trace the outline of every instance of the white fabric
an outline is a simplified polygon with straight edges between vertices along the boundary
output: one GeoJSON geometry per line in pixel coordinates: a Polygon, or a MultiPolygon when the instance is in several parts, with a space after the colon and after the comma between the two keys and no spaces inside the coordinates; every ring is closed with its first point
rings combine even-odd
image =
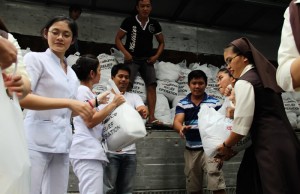
{"type": "Polygon", "coordinates": [[[205,91],[208,95],[213,97],[219,100],[220,103],[222,104],[224,100],[224,96],[220,94],[220,92],[218,90],[214,89],[211,87],[207,87],[205,91]]]}
{"type": "Polygon", "coordinates": [[[155,112],[154,117],[161,121],[165,124],[170,125],[172,123],[171,116],[171,111],[169,105],[169,103],[167,99],[164,95],[160,94],[157,94],[156,99],[155,112]]]}
{"type": "Polygon", "coordinates": [[[97,160],[85,160],[79,159],[81,160],[74,159],[70,159],[73,170],[79,181],[78,185],[79,187],[79,192],[82,194],[103,194],[103,165],[101,161],[97,160]]]}
{"type": "Polygon", "coordinates": [[[298,103],[291,93],[292,92],[284,92],[286,93],[282,93],[282,98],[284,106],[286,112],[292,112],[296,114],[297,115],[299,115],[300,113],[300,108],[298,103]]]}
{"type": "Polygon", "coordinates": [[[23,117],[21,109],[17,99],[14,99],[14,101],[10,100],[5,91],[1,68],[0,69],[0,100],[1,104],[0,113],[1,130],[0,143],[0,151],[1,155],[0,162],[0,194],[29,194],[30,184],[30,164],[28,150],[24,132],[23,123],[23,117]]]}
{"type": "MultiPolygon", "coordinates": [[[[26,65],[24,64],[22,52],[20,47],[17,41],[13,36],[12,34],[8,33],[8,41],[10,41],[16,48],[18,53],[17,54],[17,58],[18,64],[17,73],[26,77],[28,77],[28,75],[26,69],[26,65]]],[[[12,64],[11,66],[5,69],[4,72],[8,74],[12,74],[14,70],[14,66],[12,64]]]]}
{"type": "Polygon", "coordinates": [[[162,61],[155,65],[155,71],[157,79],[161,80],[172,81],[177,81],[179,77],[180,67],[179,65],[176,65],[170,62],[166,62],[162,61]]]}
{"type": "Polygon", "coordinates": [[[108,81],[111,77],[111,70],[113,66],[117,64],[117,62],[114,56],[109,55],[104,53],[97,55],[100,65],[101,77],[99,83],[99,84],[103,84],[106,85],[108,81]]]}
{"type": "MultiPolygon", "coordinates": [[[[131,106],[136,109],[140,106],[144,106],[144,104],[141,98],[141,97],[136,94],[130,93],[129,92],[125,92],[124,96],[126,100],[126,104],[127,103],[131,106]]],[[[117,152],[112,151],[108,151],[108,152],[116,154],[136,154],[136,145],[134,144],[132,144],[128,146],[117,152]]],[[[111,94],[111,99],[112,99],[114,95],[111,94]]]]}
{"type": "MultiPolygon", "coordinates": [[[[217,151],[216,152],[217,146],[218,146],[224,142],[228,137],[230,134],[231,129],[232,131],[232,120],[228,118],[227,119],[224,115],[217,111],[213,108],[208,107],[207,105],[203,104],[200,109],[199,113],[198,114],[198,125],[201,138],[203,146],[205,152],[209,157],[213,157],[216,155],[217,151]]],[[[251,139],[250,134],[246,136],[234,146],[232,148],[233,150],[238,152],[245,149],[251,145],[251,139]]]]}
{"type": "Polygon", "coordinates": [[[290,19],[289,8],[287,8],[284,14],[284,21],[282,29],[280,46],[278,52],[278,66],[276,76],[277,82],[278,84],[283,90],[288,91],[295,91],[293,88],[292,79],[290,70],[292,62],[298,57],[300,57],[300,55],[297,49],[293,35],[290,23],[290,19]]]}
{"type": "Polygon", "coordinates": [[[69,159],[68,154],[61,154],[45,153],[32,150],[29,150],[30,159],[32,164],[31,175],[31,190],[30,194],[65,194],[67,193],[69,173],[69,159]]]}
{"type": "Polygon", "coordinates": [[[134,81],[132,90],[130,91],[133,93],[135,93],[139,95],[142,99],[144,103],[145,103],[147,99],[146,86],[144,81],[141,76],[137,75],[134,81]]]}
{"type": "MultiPolygon", "coordinates": [[[[26,66],[27,71],[31,78],[31,87],[33,94],[54,98],[62,98],[75,99],[75,98],[79,84],[76,74],[71,67],[67,66],[67,74],[65,73],[60,64],[60,60],[49,48],[44,52],[39,53],[35,52],[31,52],[25,55],[24,61],[27,65],[26,66]]],[[[68,153],[71,143],[72,135],[70,122],[71,110],[67,108],[60,109],[44,110],[42,111],[28,110],[24,122],[25,130],[29,148],[30,149],[43,152],[58,153],[68,153]]]]}
{"type": "Polygon", "coordinates": [[[120,63],[124,63],[124,54],[119,50],[115,48],[111,48],[110,51],[112,56],[114,56],[117,62],[120,63]]]}
{"type": "Polygon", "coordinates": [[[157,94],[162,94],[167,97],[167,98],[171,103],[178,94],[178,83],[173,81],[157,80],[157,85],[156,90],[157,94]]]}
{"type": "MultiPolygon", "coordinates": [[[[234,88],[235,92],[235,97],[236,101],[234,115],[233,127],[232,131],[238,134],[246,136],[248,133],[251,127],[254,115],[255,103],[254,87],[248,82],[244,80],[238,80],[235,84],[234,88]]],[[[254,67],[251,65],[247,65],[243,71],[242,70],[241,76],[254,67]]]]}
{"type": "Polygon", "coordinates": [[[201,138],[204,151],[209,157],[213,157],[217,154],[216,149],[218,145],[222,144],[223,141],[226,140],[229,135],[232,128],[232,120],[228,118],[225,117],[225,116],[218,112],[213,108],[211,108],[204,104],[203,106],[202,104],[198,115],[198,125],[201,138]]]}
{"type": "Polygon", "coordinates": [[[178,85],[178,95],[183,96],[185,96],[190,93],[190,90],[188,84],[188,75],[191,71],[191,70],[185,67],[181,67],[179,74],[179,77],[177,81],[178,85]]]}
{"type": "Polygon", "coordinates": [[[221,108],[217,111],[223,115],[226,115],[227,109],[228,107],[232,107],[230,101],[228,97],[225,97],[224,101],[221,107],[221,108]]]}
{"type": "Polygon", "coordinates": [[[25,49],[21,49],[22,54],[23,58],[27,53],[31,52],[30,48],[28,47],[25,49]]]}
{"type": "Polygon", "coordinates": [[[195,64],[190,64],[190,69],[193,70],[201,70],[207,75],[208,79],[211,78],[211,79],[215,79],[215,76],[212,75],[212,71],[211,70],[208,66],[207,64],[203,64],[201,65],[198,63],[193,63],[195,64]]]}
{"type": "Polygon", "coordinates": [[[98,95],[108,90],[106,84],[102,84],[98,83],[98,84],[93,85],[93,87],[92,91],[97,95],[98,95]]]}
{"type": "MultiPolygon", "coordinates": [[[[108,162],[106,155],[102,146],[100,142],[101,142],[102,138],[103,126],[102,124],[99,124],[94,127],[90,129],[88,128],[83,120],[80,116],[76,116],[73,120],[75,130],[74,133],[71,148],[69,157],[71,158],[80,159],[89,159],[102,160],[108,162]]],[[[95,97],[95,96],[88,87],[81,85],[78,87],[77,100],[82,101],[83,101],[96,98],[95,97]]]]}
{"type": "Polygon", "coordinates": [[[290,123],[293,128],[297,128],[297,114],[293,112],[286,112],[286,114],[290,123]]]}
{"type": "Polygon", "coordinates": [[[66,59],[67,63],[69,66],[73,66],[76,62],[79,57],[80,57],[80,53],[78,52],[77,52],[73,55],[74,54],[69,55],[66,59]]]}

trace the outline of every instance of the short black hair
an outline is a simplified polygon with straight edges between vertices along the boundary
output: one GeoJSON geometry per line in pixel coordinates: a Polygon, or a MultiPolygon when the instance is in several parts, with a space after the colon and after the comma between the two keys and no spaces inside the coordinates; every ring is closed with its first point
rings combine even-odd
{"type": "Polygon", "coordinates": [[[117,74],[119,70],[123,70],[128,72],[130,77],[131,71],[129,67],[127,67],[129,66],[122,63],[120,63],[118,64],[113,66],[111,70],[111,77],[115,77],[117,74]]]}
{"type": "Polygon", "coordinates": [[[99,62],[97,58],[93,55],[89,54],[87,54],[78,58],[76,62],[72,67],[77,76],[80,81],[87,81],[90,79],[89,74],[90,76],[90,71],[92,71],[96,73],[97,75],[97,69],[99,66],[99,62]]]}
{"type": "Polygon", "coordinates": [[[68,17],[64,16],[56,16],[52,18],[51,18],[41,30],[41,34],[43,37],[44,31],[44,30],[48,31],[49,29],[54,23],[62,21],[65,21],[68,25],[72,33],[72,40],[73,40],[77,39],[78,35],[78,27],[76,22],[72,19],[68,17]]]}
{"type": "Polygon", "coordinates": [[[190,84],[191,80],[195,78],[195,79],[199,78],[203,78],[205,82],[206,85],[207,83],[207,75],[201,70],[195,70],[191,71],[188,75],[188,84],[190,84]]]}
{"type": "MultiPolygon", "coordinates": [[[[136,0],[136,2],[135,6],[138,6],[140,1],[143,1],[141,0],[136,0]]],[[[152,0],[150,0],[151,5],[152,4],[152,0]]]]}
{"type": "Polygon", "coordinates": [[[221,72],[223,72],[227,74],[231,77],[233,77],[231,73],[227,68],[223,67],[224,68],[219,69],[218,73],[221,72]]]}
{"type": "Polygon", "coordinates": [[[81,13],[82,12],[82,8],[78,5],[70,5],[69,9],[69,13],[71,13],[73,11],[79,11],[81,13]]]}

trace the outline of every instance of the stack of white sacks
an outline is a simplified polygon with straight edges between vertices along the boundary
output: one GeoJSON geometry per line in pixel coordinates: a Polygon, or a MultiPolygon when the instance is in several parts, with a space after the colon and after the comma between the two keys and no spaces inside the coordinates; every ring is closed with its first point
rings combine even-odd
{"type": "MultiPolygon", "coordinates": [[[[157,86],[156,90],[157,94],[157,99],[155,111],[155,117],[166,124],[172,125],[175,114],[175,108],[178,102],[190,92],[187,82],[188,82],[188,74],[193,70],[201,70],[205,72],[208,78],[208,85],[206,91],[207,93],[223,102],[223,98],[218,91],[218,86],[216,80],[216,76],[219,69],[218,67],[208,64],[192,63],[188,65],[184,59],[183,61],[177,64],[161,61],[154,64],[157,79],[157,86]]],[[[111,75],[111,68],[119,62],[123,64],[124,58],[121,52],[113,48],[111,50],[111,55],[103,53],[97,56],[101,66],[101,78],[98,84],[95,85],[93,89],[97,94],[107,90],[107,82],[111,75]]],[[[299,106],[300,102],[300,93],[291,92],[287,92],[282,94],[283,101],[288,118],[294,129],[295,128],[300,128],[300,110],[299,106]]],[[[143,80],[138,74],[134,82],[132,92],[139,94],[146,104],[146,88],[143,80]]],[[[68,64],[74,65],[79,56],[79,52],[74,55],[70,55],[67,59],[68,64]]]]}

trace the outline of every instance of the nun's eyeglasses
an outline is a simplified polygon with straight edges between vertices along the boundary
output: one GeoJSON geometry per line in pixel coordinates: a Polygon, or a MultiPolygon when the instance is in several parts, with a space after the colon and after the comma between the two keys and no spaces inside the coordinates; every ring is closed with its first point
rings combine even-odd
{"type": "Polygon", "coordinates": [[[240,55],[238,55],[237,53],[237,55],[231,58],[232,57],[227,58],[225,61],[226,64],[229,65],[230,65],[230,64],[234,58],[235,58],[240,55]]]}

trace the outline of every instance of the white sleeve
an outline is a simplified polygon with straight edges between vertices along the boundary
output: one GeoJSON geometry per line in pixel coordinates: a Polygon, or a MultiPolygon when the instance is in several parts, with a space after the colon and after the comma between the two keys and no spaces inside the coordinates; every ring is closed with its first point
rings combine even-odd
{"type": "Polygon", "coordinates": [[[277,69],[276,77],[278,85],[284,90],[287,91],[294,91],[292,81],[290,70],[292,62],[298,57],[300,56],[296,46],[291,27],[290,23],[290,19],[289,8],[287,8],[284,14],[284,21],[282,30],[280,46],[278,52],[278,63],[279,65],[277,69]]]}
{"type": "Polygon", "coordinates": [[[24,57],[24,62],[26,65],[26,69],[29,76],[31,80],[31,87],[32,91],[35,91],[35,89],[38,83],[40,78],[42,75],[43,69],[43,65],[38,59],[39,57],[37,53],[31,52],[29,53],[27,53],[24,57]]]}
{"type": "Polygon", "coordinates": [[[255,105],[255,98],[254,89],[252,85],[248,82],[244,80],[241,80],[237,81],[234,88],[235,90],[235,96],[236,102],[234,114],[233,127],[232,131],[238,134],[243,135],[247,135],[251,127],[253,120],[255,105]]]}
{"type": "Polygon", "coordinates": [[[95,96],[94,95],[90,89],[88,87],[80,85],[78,88],[77,95],[76,99],[80,101],[91,100],[89,99],[94,99],[95,96]]]}
{"type": "Polygon", "coordinates": [[[140,106],[144,106],[143,100],[142,99],[139,95],[135,94],[133,94],[134,100],[134,107],[136,108],[140,106]]]}

